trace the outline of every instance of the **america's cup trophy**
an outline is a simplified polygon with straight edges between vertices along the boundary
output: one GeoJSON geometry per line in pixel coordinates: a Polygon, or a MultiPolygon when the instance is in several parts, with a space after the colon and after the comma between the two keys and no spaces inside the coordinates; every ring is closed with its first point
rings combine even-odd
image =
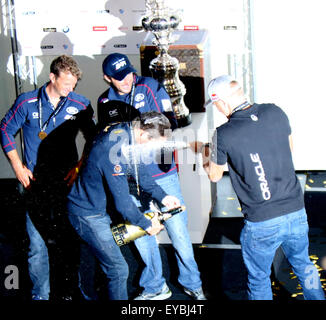
{"type": "Polygon", "coordinates": [[[171,99],[172,104],[178,123],[178,127],[185,127],[191,123],[191,115],[188,108],[186,106],[183,98],[186,93],[186,88],[179,78],[178,69],[179,71],[179,62],[176,58],[169,55],[168,52],[169,47],[172,43],[172,31],[177,28],[177,27],[180,22],[179,16],[164,4],[164,0],[145,0],[147,11],[145,16],[142,20],[142,25],[145,30],[153,33],[155,37],[153,43],[157,48],[159,52],[158,56],[151,61],[149,68],[154,78],[163,84],[171,99]]]}

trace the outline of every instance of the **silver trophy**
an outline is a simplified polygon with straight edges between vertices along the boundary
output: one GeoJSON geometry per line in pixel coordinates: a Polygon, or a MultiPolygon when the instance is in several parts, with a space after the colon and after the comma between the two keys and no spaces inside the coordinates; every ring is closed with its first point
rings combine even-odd
{"type": "Polygon", "coordinates": [[[165,7],[164,0],[145,0],[147,10],[146,15],[142,20],[142,25],[145,30],[153,33],[155,37],[153,43],[157,48],[159,52],[158,56],[150,62],[149,68],[152,74],[153,78],[162,83],[170,97],[172,104],[178,123],[178,127],[185,127],[191,123],[191,116],[188,109],[185,104],[183,98],[186,93],[186,88],[179,78],[178,69],[179,71],[179,62],[176,58],[169,55],[168,52],[169,47],[172,43],[172,31],[177,28],[180,21],[179,16],[169,8],[165,7]]]}

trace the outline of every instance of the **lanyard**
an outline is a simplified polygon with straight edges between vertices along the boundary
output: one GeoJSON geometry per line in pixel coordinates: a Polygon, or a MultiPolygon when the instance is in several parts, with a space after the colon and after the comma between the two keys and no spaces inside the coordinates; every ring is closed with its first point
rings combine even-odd
{"type": "Polygon", "coordinates": [[[250,106],[250,103],[246,101],[245,102],[233,109],[231,115],[236,112],[244,109],[250,106]]]}
{"type": "MultiPolygon", "coordinates": [[[[138,197],[140,195],[139,182],[138,168],[137,165],[136,161],[137,161],[134,151],[132,151],[133,158],[134,164],[135,181],[136,183],[138,197]]],[[[130,101],[130,105],[133,106],[135,91],[135,79],[134,79],[131,92],[130,101]]],[[[130,129],[131,137],[131,144],[134,145],[135,143],[134,130],[131,123],[128,124],[128,125],[130,129]]]]}
{"type": "Polygon", "coordinates": [[[130,105],[133,106],[135,93],[135,81],[133,81],[131,93],[130,98],[130,105]]]}
{"type": "MultiPolygon", "coordinates": [[[[43,120],[43,111],[42,100],[40,92],[39,93],[38,103],[39,115],[39,127],[41,132],[45,131],[52,117],[53,119],[61,110],[67,99],[68,98],[65,98],[61,99],[58,105],[47,120],[42,124],[43,120]]],[[[41,89],[40,90],[41,92],[41,89]]]]}
{"type": "MultiPolygon", "coordinates": [[[[140,195],[139,182],[139,177],[137,164],[137,160],[135,156],[134,151],[132,151],[132,161],[134,162],[133,166],[134,165],[135,182],[136,186],[137,194],[140,195]]],[[[135,95],[135,87],[136,77],[134,74],[132,88],[130,94],[130,98],[129,103],[132,107],[133,106],[135,95]]],[[[131,145],[132,145],[136,144],[135,143],[134,131],[131,123],[128,123],[129,129],[130,127],[131,145]]],[[[126,175],[130,175],[128,171],[126,175]]]]}
{"type": "Polygon", "coordinates": [[[133,82],[132,88],[130,101],[130,105],[133,106],[135,94],[135,85],[133,82]]]}
{"type": "MultiPolygon", "coordinates": [[[[137,188],[137,192],[138,196],[140,194],[139,185],[139,179],[137,163],[135,155],[133,151],[132,152],[132,161],[134,161],[134,168],[135,180],[137,188]]],[[[136,77],[134,74],[133,82],[130,94],[130,98],[129,103],[132,107],[133,106],[135,95],[135,87],[136,77]]],[[[134,131],[131,123],[129,121],[128,126],[130,129],[131,141],[131,145],[134,145],[135,143],[134,131]]],[[[108,95],[108,100],[109,98],[109,93],[108,95]]],[[[110,90],[112,89],[111,87],[110,90]]],[[[128,172],[127,175],[129,174],[128,172]]]]}

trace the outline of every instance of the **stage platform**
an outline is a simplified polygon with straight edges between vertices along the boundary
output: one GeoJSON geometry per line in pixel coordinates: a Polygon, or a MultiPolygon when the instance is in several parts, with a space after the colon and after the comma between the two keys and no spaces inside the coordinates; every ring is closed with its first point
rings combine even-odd
{"type": "MultiPolygon", "coordinates": [[[[234,205],[237,211],[235,215],[225,210],[216,214],[212,214],[204,239],[202,243],[193,244],[196,259],[201,273],[204,290],[209,300],[222,300],[226,301],[239,300],[246,300],[246,273],[241,254],[239,237],[243,222],[242,214],[237,208],[236,200],[229,195],[228,201],[234,205]]],[[[16,301],[30,301],[30,282],[27,270],[27,254],[28,242],[24,224],[25,220],[24,209],[15,180],[1,180],[0,185],[0,201],[1,205],[0,228],[0,302],[8,299],[16,301]],[[4,269],[10,265],[17,266],[19,273],[19,289],[7,289],[4,284],[7,276],[4,269]]],[[[322,260],[326,255],[326,194],[322,191],[315,191],[305,190],[305,199],[310,229],[310,254],[320,273],[324,285],[326,274],[320,265],[322,260]]],[[[278,253],[273,266],[272,276],[274,296],[275,301],[293,301],[302,299],[302,294],[296,279],[282,254],[278,253]]],[[[170,244],[160,244],[164,275],[173,293],[169,300],[191,300],[184,292],[177,281],[178,271],[173,249],[170,244]]],[[[128,282],[129,295],[131,299],[139,293],[138,281],[143,265],[134,244],[130,244],[121,248],[130,268],[130,276],[128,282]]],[[[104,301],[106,297],[106,281],[99,267],[95,282],[94,291],[100,301],[104,301]]],[[[77,293],[77,299],[82,299],[77,293]]]]}

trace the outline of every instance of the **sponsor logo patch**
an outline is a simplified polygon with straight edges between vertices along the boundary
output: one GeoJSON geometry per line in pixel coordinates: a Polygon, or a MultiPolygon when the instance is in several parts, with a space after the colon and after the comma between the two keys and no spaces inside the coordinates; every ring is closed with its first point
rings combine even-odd
{"type": "Polygon", "coordinates": [[[118,110],[116,109],[112,110],[109,110],[109,116],[112,117],[119,115],[118,110]]]}
{"type": "Polygon", "coordinates": [[[125,59],[123,58],[119,60],[113,65],[115,66],[115,70],[117,71],[127,65],[127,63],[125,59]]]}
{"type": "Polygon", "coordinates": [[[66,110],[66,112],[72,115],[74,115],[78,113],[78,109],[75,107],[68,107],[66,110]]]}
{"type": "Polygon", "coordinates": [[[67,115],[63,118],[66,120],[74,120],[77,118],[75,116],[71,115],[67,115]]]}
{"type": "Polygon", "coordinates": [[[135,97],[135,101],[138,102],[142,101],[143,99],[144,101],[145,95],[142,93],[138,93],[135,97]]]}
{"type": "Polygon", "coordinates": [[[114,166],[114,171],[115,173],[111,175],[114,176],[120,176],[125,174],[122,172],[122,168],[121,165],[117,164],[114,166]]]}
{"type": "Polygon", "coordinates": [[[104,98],[99,102],[103,103],[107,103],[109,100],[108,98],[104,98]]]}
{"type": "Polygon", "coordinates": [[[138,109],[145,106],[145,102],[143,101],[141,102],[140,102],[136,104],[135,103],[135,108],[138,109]]]}
{"type": "Polygon", "coordinates": [[[262,162],[258,153],[254,154],[251,154],[250,152],[250,157],[252,162],[254,163],[255,167],[254,166],[255,172],[258,178],[258,182],[260,187],[262,196],[265,201],[266,199],[266,201],[271,199],[271,193],[270,191],[268,182],[266,178],[264,168],[262,162]]]}

